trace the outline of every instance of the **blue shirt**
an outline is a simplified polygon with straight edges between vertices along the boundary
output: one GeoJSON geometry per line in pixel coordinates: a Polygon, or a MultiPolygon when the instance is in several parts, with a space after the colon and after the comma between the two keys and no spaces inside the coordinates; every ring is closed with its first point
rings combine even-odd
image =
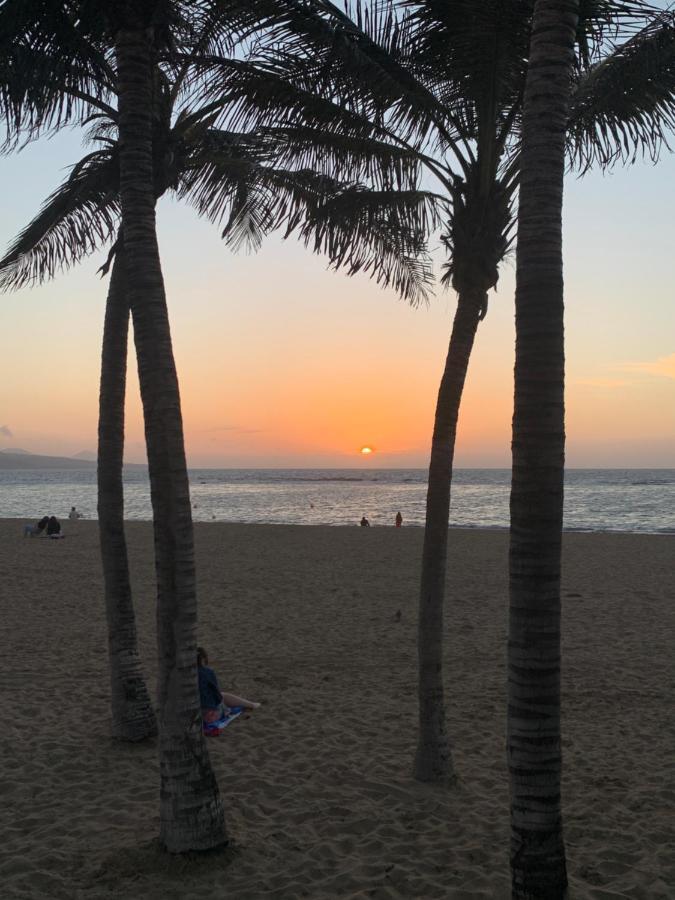
{"type": "Polygon", "coordinates": [[[200,666],[198,669],[198,677],[200,700],[201,707],[205,709],[215,709],[223,702],[216,675],[213,669],[207,666],[200,666]]]}

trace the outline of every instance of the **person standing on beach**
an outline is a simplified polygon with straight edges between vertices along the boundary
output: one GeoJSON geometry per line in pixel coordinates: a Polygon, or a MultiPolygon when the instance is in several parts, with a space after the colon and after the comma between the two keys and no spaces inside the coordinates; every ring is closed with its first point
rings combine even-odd
{"type": "Polygon", "coordinates": [[[402,525],[403,519],[400,511],[396,513],[395,522],[395,527],[399,529],[402,525]]]}
{"type": "Polygon", "coordinates": [[[360,526],[363,527],[370,527],[370,523],[368,519],[364,516],[363,516],[360,522],[360,526]]]}

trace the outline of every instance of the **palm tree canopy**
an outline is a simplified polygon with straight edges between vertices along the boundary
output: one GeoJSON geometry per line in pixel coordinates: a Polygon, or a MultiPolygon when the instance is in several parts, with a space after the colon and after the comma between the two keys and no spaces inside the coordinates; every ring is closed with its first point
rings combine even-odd
{"type": "MultiPolygon", "coordinates": [[[[386,192],[376,179],[334,178],[305,166],[288,167],[284,159],[286,137],[271,131],[254,134],[216,127],[215,123],[223,108],[223,98],[214,103],[196,98],[191,82],[191,56],[212,48],[213,20],[208,20],[187,53],[166,58],[157,66],[154,118],[155,193],[158,198],[170,190],[195,207],[198,213],[223,226],[223,237],[235,247],[257,248],[267,233],[280,228],[286,237],[296,234],[311,248],[326,255],[334,268],[343,267],[351,274],[364,270],[384,286],[390,285],[413,303],[425,297],[432,275],[426,255],[425,236],[437,222],[435,196],[415,188],[417,166],[409,163],[410,155],[382,143],[376,172],[390,172],[386,192]]],[[[0,263],[0,287],[15,288],[51,277],[113,239],[119,227],[119,154],[116,140],[117,110],[92,96],[87,108],[96,110],[83,119],[90,124],[89,139],[98,146],[75,166],[64,183],[47,200],[37,216],[16,239],[0,263]]],[[[32,55],[36,60],[41,54],[33,48],[32,55]]]]}
{"type": "Polygon", "coordinates": [[[73,167],[66,181],[57,188],[45,202],[37,215],[17,237],[0,263],[0,287],[15,289],[50,278],[58,271],[75,264],[112,239],[117,233],[120,216],[118,193],[119,169],[116,148],[108,147],[89,153],[73,167]]]}
{"type": "Polygon", "coordinates": [[[675,129],[675,11],[664,11],[622,44],[617,44],[611,53],[596,62],[585,72],[577,76],[573,89],[569,125],[569,150],[575,165],[584,171],[594,164],[609,165],[616,161],[634,161],[640,153],[655,162],[663,145],[668,146],[668,137],[675,129]]]}
{"type": "MultiPolygon", "coordinates": [[[[488,288],[496,283],[498,267],[513,238],[513,204],[517,188],[520,120],[533,0],[406,0],[348,4],[345,13],[328,0],[203,0],[193,3],[148,1],[130,6],[159,32],[156,126],[156,195],[171,188],[212,220],[223,223],[224,235],[235,245],[258,246],[265,233],[281,227],[327,255],[333,266],[366,271],[414,301],[423,296],[431,275],[423,240],[443,209],[443,241],[450,255],[445,277],[457,286],[478,274],[488,288]],[[442,197],[419,190],[420,174],[425,169],[440,183],[442,197]],[[238,40],[249,41],[250,59],[232,51],[238,40]]],[[[570,159],[581,168],[631,159],[641,152],[655,159],[675,121],[675,48],[673,13],[656,12],[648,3],[581,0],[577,63],[569,131],[570,159]]],[[[126,4],[115,5],[117,18],[97,16],[95,0],[54,4],[41,0],[0,0],[1,34],[21,34],[0,65],[0,100],[7,121],[36,132],[93,111],[100,116],[97,139],[115,130],[114,70],[108,33],[130,14],[126,4]],[[40,77],[20,81],[28,67],[40,77]],[[51,70],[53,89],[43,87],[51,70]]],[[[98,195],[106,153],[109,177],[114,149],[110,145],[80,164],[2,260],[4,284],[17,286],[77,260],[114,234],[116,184],[98,195]],[[33,255],[27,249],[42,227],[46,230],[33,255]],[[74,244],[87,227],[89,235],[76,251],[74,244]]]]}
{"type": "MultiPolygon", "coordinates": [[[[287,87],[308,88],[314,96],[331,97],[340,109],[372,114],[374,127],[387,123],[401,138],[423,141],[430,126],[439,132],[433,139],[442,139],[443,128],[460,140],[478,140],[480,120],[493,112],[498,119],[520,104],[528,54],[533,0],[486,0],[478,5],[471,0],[384,0],[376,5],[357,1],[347,5],[347,14],[326,0],[307,0],[303,3],[249,0],[250,18],[260,17],[265,26],[256,57],[259,66],[250,70],[252,111],[262,98],[256,94],[270,84],[260,77],[262,68],[285,77],[287,87]]],[[[672,26],[673,17],[640,0],[581,0],[577,40],[579,72],[587,71],[641,29],[646,29],[643,39],[672,26]]],[[[217,64],[210,85],[215,90],[228,87],[228,71],[217,72],[217,64]]],[[[231,86],[236,92],[238,78],[245,76],[246,67],[230,68],[231,86]]],[[[667,91],[671,86],[666,76],[661,86],[667,91]]],[[[326,124],[317,107],[318,125],[326,124]]],[[[289,94],[289,110],[294,98],[289,94]]]]}
{"type": "Polygon", "coordinates": [[[115,34],[126,27],[152,30],[157,58],[170,58],[179,46],[197,48],[202,52],[220,52],[233,46],[236,24],[241,15],[240,0],[228,4],[214,0],[75,0],[0,0],[0,110],[10,134],[7,146],[12,147],[19,131],[29,138],[77,119],[91,106],[110,114],[111,108],[104,103],[114,96],[116,75],[114,57],[115,34]]]}
{"type": "Polygon", "coordinates": [[[0,108],[8,133],[5,149],[14,147],[21,131],[23,137],[32,137],[80,117],[93,105],[105,110],[105,98],[113,95],[115,75],[110,50],[100,39],[100,34],[87,32],[86,26],[92,18],[93,4],[55,3],[48,0],[0,0],[0,108]],[[89,7],[91,11],[79,10],[78,6],[89,7]],[[83,11],[87,13],[84,19],[78,14],[83,11]]]}
{"type": "MultiPolygon", "coordinates": [[[[248,60],[203,57],[195,66],[200,91],[213,102],[226,98],[225,121],[242,130],[261,130],[283,144],[284,164],[309,167],[328,176],[348,172],[350,178],[376,180],[383,189],[397,177],[394,149],[411,177],[415,163],[439,181],[446,201],[444,242],[451,256],[446,276],[459,288],[463,273],[482,271],[487,288],[495,284],[498,265],[513,239],[513,202],[517,192],[522,100],[534,0],[401,0],[370,4],[356,0],[343,12],[329,0],[277,3],[272,0],[251,0],[251,19],[264,8],[267,18],[248,60]],[[472,246],[473,259],[458,258],[472,246]]],[[[584,169],[594,162],[605,166],[643,154],[655,159],[675,123],[675,66],[674,17],[640,0],[581,0],[569,141],[571,163],[584,169]]]]}

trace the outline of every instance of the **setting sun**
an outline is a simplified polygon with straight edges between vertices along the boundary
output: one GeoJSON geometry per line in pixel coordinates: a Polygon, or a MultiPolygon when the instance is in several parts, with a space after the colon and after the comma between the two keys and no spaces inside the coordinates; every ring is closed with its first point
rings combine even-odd
{"type": "Polygon", "coordinates": [[[364,446],[360,449],[360,453],[363,455],[369,455],[373,453],[374,449],[368,446],[364,446]]]}

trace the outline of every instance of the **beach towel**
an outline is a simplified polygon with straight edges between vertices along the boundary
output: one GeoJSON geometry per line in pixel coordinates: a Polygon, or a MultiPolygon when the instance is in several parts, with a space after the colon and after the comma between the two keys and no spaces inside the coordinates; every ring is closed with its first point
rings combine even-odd
{"type": "Polygon", "coordinates": [[[223,729],[235,719],[241,715],[244,710],[244,707],[231,707],[228,712],[216,719],[209,721],[203,720],[203,732],[205,736],[219,736],[223,729]]]}

